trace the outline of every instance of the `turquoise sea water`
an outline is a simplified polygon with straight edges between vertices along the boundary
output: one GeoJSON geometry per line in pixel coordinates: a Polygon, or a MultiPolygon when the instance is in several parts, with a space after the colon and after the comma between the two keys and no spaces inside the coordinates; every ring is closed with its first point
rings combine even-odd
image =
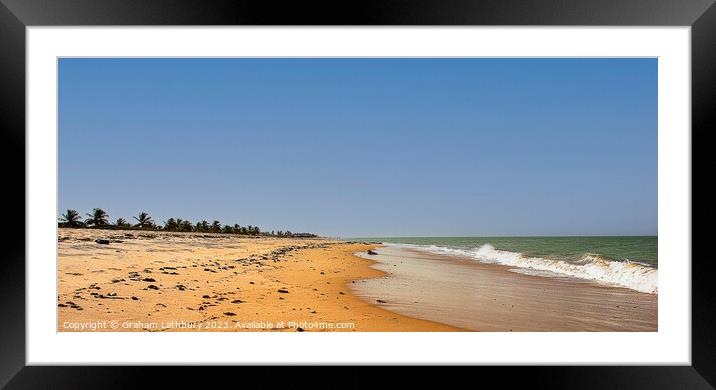
{"type": "Polygon", "coordinates": [[[566,236],[564,237],[377,237],[360,239],[391,243],[395,243],[442,247],[463,250],[475,250],[485,245],[492,245],[493,249],[519,253],[525,256],[546,258],[577,263],[582,262],[586,255],[597,255],[608,260],[637,262],[654,267],[658,267],[658,236],[566,236]]]}
{"type": "Polygon", "coordinates": [[[403,246],[428,252],[458,256],[482,262],[499,264],[508,266],[515,272],[540,276],[556,276],[580,278],[650,293],[658,293],[658,236],[644,236],[588,237],[570,236],[568,237],[383,237],[361,238],[361,240],[376,241],[395,246],[403,246]]]}

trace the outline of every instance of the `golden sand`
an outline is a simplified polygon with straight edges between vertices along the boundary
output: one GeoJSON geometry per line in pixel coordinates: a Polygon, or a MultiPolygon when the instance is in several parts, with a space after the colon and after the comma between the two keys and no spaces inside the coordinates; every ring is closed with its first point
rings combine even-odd
{"type": "Polygon", "coordinates": [[[379,302],[369,303],[353,295],[349,286],[354,280],[382,277],[385,273],[369,267],[374,262],[352,255],[377,246],[359,243],[346,243],[324,239],[254,238],[235,235],[82,229],[59,229],[58,288],[58,331],[377,331],[453,331],[461,329],[430,321],[415,319],[382,309],[379,302]],[[110,244],[97,244],[96,239],[108,239],[110,244]]]}

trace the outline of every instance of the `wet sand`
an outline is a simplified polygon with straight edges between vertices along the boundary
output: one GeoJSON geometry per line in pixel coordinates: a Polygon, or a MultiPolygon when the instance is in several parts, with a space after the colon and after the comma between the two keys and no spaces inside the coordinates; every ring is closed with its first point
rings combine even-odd
{"type": "Polygon", "coordinates": [[[511,267],[481,263],[471,259],[431,253],[417,250],[387,246],[375,250],[379,255],[360,255],[378,262],[373,267],[389,274],[382,278],[361,280],[352,285],[353,291],[367,302],[384,301],[381,306],[403,315],[436,321],[475,331],[657,331],[657,307],[658,295],[643,293],[628,289],[600,285],[593,282],[571,278],[526,275],[510,271],[511,267]]]}
{"type": "Polygon", "coordinates": [[[254,238],[236,235],[81,229],[59,229],[58,244],[58,331],[454,331],[460,329],[433,321],[411,318],[382,308],[352,295],[349,287],[354,280],[384,277],[384,273],[369,266],[374,262],[352,255],[377,246],[358,243],[347,243],[321,239],[302,239],[259,237],[254,238]],[[109,244],[96,243],[96,239],[107,239],[109,244]]]}

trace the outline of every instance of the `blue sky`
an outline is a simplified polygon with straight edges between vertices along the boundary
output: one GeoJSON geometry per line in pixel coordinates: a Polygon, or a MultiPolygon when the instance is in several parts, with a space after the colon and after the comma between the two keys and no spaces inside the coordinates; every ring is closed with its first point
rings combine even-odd
{"type": "Polygon", "coordinates": [[[108,211],[112,220],[148,211],[159,223],[170,217],[256,225],[268,229],[314,232],[334,236],[630,235],[657,234],[657,59],[61,59],[59,63],[59,208],[88,212],[96,206],[108,211]]]}

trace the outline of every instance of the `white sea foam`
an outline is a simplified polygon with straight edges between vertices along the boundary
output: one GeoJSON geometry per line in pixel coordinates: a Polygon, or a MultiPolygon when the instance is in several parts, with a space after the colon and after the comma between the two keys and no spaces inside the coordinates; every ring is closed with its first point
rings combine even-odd
{"type": "Polygon", "coordinates": [[[598,255],[585,255],[576,263],[537,257],[530,257],[514,252],[495,249],[492,245],[487,244],[475,249],[459,249],[443,247],[433,245],[427,246],[408,245],[412,247],[436,253],[459,255],[487,263],[492,263],[532,270],[541,271],[572,277],[594,281],[609,285],[624,287],[642,292],[654,294],[658,294],[658,270],[654,268],[633,262],[608,260],[598,255]]]}
{"type": "Polygon", "coordinates": [[[535,276],[550,277],[554,278],[567,277],[566,275],[560,274],[550,271],[537,270],[528,268],[509,268],[508,271],[520,274],[535,276]]]}

